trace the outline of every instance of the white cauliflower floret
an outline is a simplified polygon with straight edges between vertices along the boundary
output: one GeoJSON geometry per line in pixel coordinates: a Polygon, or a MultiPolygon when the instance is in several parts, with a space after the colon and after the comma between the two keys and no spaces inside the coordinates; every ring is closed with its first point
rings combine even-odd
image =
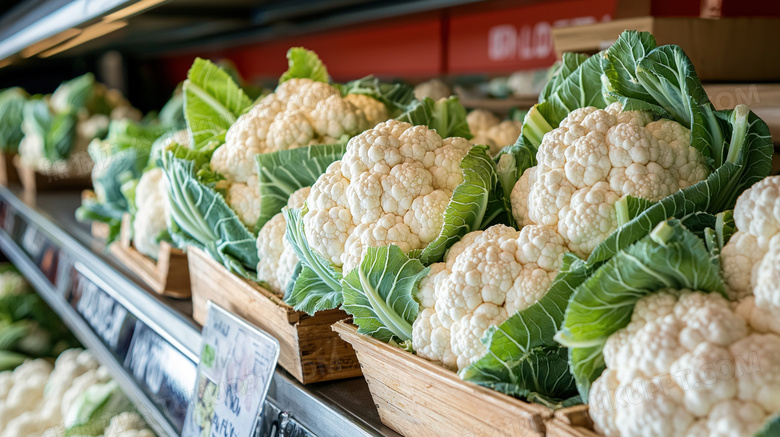
{"type": "Polygon", "coordinates": [[[27,361],[18,367],[12,372],[13,384],[9,389],[6,398],[0,405],[0,430],[10,426],[15,419],[24,412],[37,410],[43,401],[44,390],[53,366],[51,366],[46,360],[39,359],[35,360],[27,361]]]}
{"type": "Polygon", "coordinates": [[[425,96],[437,101],[443,98],[451,97],[452,91],[448,85],[438,78],[434,78],[416,85],[414,89],[414,95],[417,100],[422,100],[425,96]]]}
{"type": "Polygon", "coordinates": [[[385,105],[379,101],[366,95],[360,94],[349,94],[343,98],[344,100],[352,104],[363,112],[368,122],[369,126],[373,126],[389,118],[389,114],[385,105]]]}
{"type": "Polygon", "coordinates": [[[254,229],[261,213],[261,202],[259,181],[257,176],[253,176],[245,183],[233,183],[228,186],[226,196],[226,201],[236,213],[244,225],[251,231],[254,229]]]}
{"type": "Polygon", "coordinates": [[[519,231],[505,225],[495,225],[486,230],[469,233],[451,248],[443,262],[433,264],[428,275],[421,280],[417,300],[422,304],[422,310],[413,324],[413,345],[418,355],[453,369],[463,369],[483,355],[486,349],[480,340],[489,327],[500,324],[513,314],[532,305],[545,294],[552,279],[560,268],[562,257],[567,250],[563,240],[552,228],[543,226],[528,226],[519,231]]]}
{"type": "MultiPolygon", "coordinates": [[[[299,260],[292,247],[285,237],[286,225],[285,215],[281,212],[270,219],[259,232],[256,243],[259,261],[257,267],[258,279],[266,283],[272,291],[278,294],[283,294],[293,274],[299,260]]],[[[294,191],[288,200],[287,208],[298,208],[302,207],[311,190],[310,186],[294,191]]]]}
{"type": "Polygon", "coordinates": [[[734,299],[744,300],[751,296],[749,308],[743,309],[744,313],[753,313],[752,317],[748,318],[754,329],[764,332],[768,330],[780,335],[780,294],[780,289],[777,284],[780,283],[780,176],[772,176],[759,181],[741,194],[736,203],[733,214],[737,229],[721,252],[721,264],[723,274],[729,295],[734,299]],[[756,296],[753,301],[751,295],[756,296]]]}
{"type": "Polygon", "coordinates": [[[522,128],[522,122],[511,120],[506,120],[502,121],[491,112],[483,109],[476,109],[469,112],[467,116],[467,120],[472,137],[471,144],[484,144],[490,146],[490,151],[491,155],[496,155],[502,148],[515,143],[520,135],[522,128]]]}
{"type": "Polygon", "coordinates": [[[630,323],[610,336],[604,347],[604,356],[607,368],[591,387],[589,402],[596,429],[609,437],[658,436],[752,436],[763,424],[770,414],[780,410],[780,399],[776,395],[780,389],[780,336],[751,331],[743,315],[746,310],[734,310],[731,303],[719,294],[685,290],[662,290],[639,299],[634,309],[630,323]]]}
{"type": "Polygon", "coordinates": [[[288,80],[279,85],[274,93],[268,95],[246,113],[240,116],[228,130],[225,137],[225,144],[215,150],[210,163],[212,169],[225,177],[228,192],[227,203],[237,212],[246,226],[252,230],[260,214],[259,189],[255,155],[319,144],[331,144],[355,135],[371,126],[377,118],[387,119],[387,110],[382,103],[368,96],[349,96],[342,98],[339,91],[334,87],[326,83],[297,78],[288,80]],[[370,116],[365,113],[363,108],[371,112],[370,116]]]}
{"type": "Polygon", "coordinates": [[[440,234],[443,223],[443,214],[455,189],[463,180],[460,163],[470,148],[468,141],[461,138],[442,139],[435,130],[394,120],[379,124],[350,140],[343,160],[334,162],[312,187],[306,203],[309,211],[303,218],[307,240],[312,248],[335,265],[347,272],[358,265],[367,247],[377,247],[395,244],[405,252],[423,248],[440,234]]]}
{"type": "Polygon", "coordinates": [[[144,421],[138,414],[131,412],[124,412],[111,418],[109,425],[103,433],[104,437],[154,437],[154,434],[148,429],[147,429],[144,421]]]}
{"type": "Polygon", "coordinates": [[[623,112],[621,103],[613,103],[604,110],[593,107],[578,108],[567,115],[559,127],[545,134],[537,152],[537,166],[527,169],[512,190],[511,199],[513,214],[519,225],[536,224],[555,226],[574,253],[586,258],[593,249],[618,227],[613,205],[625,194],[657,201],[706,178],[708,173],[705,157],[690,144],[690,132],[683,126],[671,120],[652,121],[651,113],[636,111],[623,112]]]}
{"type": "Polygon", "coordinates": [[[140,253],[156,259],[159,251],[158,236],[168,228],[169,204],[164,173],[161,168],[154,168],[143,174],[136,187],[136,200],[137,212],[133,221],[133,245],[140,253]]]}

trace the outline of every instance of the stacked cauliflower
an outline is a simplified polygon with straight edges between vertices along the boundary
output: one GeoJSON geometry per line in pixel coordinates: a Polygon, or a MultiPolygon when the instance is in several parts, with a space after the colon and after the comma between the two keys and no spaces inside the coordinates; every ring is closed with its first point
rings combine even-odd
{"type": "MultiPolygon", "coordinates": [[[[64,423],[70,409],[80,396],[92,386],[110,381],[110,375],[92,356],[90,352],[78,349],[71,349],[61,353],[53,366],[43,359],[27,361],[14,370],[0,373],[0,437],[23,437],[60,436],[64,435],[64,423]]],[[[104,433],[105,437],[154,437],[153,433],[146,428],[142,419],[135,413],[126,412],[112,418],[104,433]]]]}
{"type": "MultiPolygon", "coordinates": [[[[68,159],[60,161],[51,161],[45,157],[44,140],[33,120],[25,118],[22,123],[22,129],[24,136],[19,145],[19,156],[24,165],[35,170],[40,173],[60,177],[72,177],[85,175],[92,171],[94,165],[87,152],[90,142],[108,129],[111,120],[129,119],[135,121],[140,121],[142,117],[141,112],[135,108],[116,90],[108,89],[104,84],[96,83],[92,91],[92,100],[104,99],[106,104],[112,109],[109,115],[92,113],[85,107],[79,108],[76,114],[77,118],[75,133],[72,139],[73,143],[68,159]]],[[[57,88],[48,100],[51,111],[55,113],[65,113],[72,110],[68,99],[70,94],[69,83],[66,83],[57,88]]]]}
{"type": "Polygon", "coordinates": [[[780,294],[777,290],[780,279],[780,176],[766,178],[755,184],[738,198],[734,211],[734,220],[738,230],[724,247],[721,254],[723,274],[731,299],[743,299],[755,294],[755,303],[762,307],[777,309],[776,314],[780,316],[780,294]]]}
{"type": "Polygon", "coordinates": [[[382,103],[366,95],[349,95],[342,97],[338,89],[326,83],[305,79],[291,79],[280,84],[274,93],[268,95],[235,122],[226,133],[225,144],[215,151],[211,160],[211,168],[224,176],[227,182],[227,202],[237,213],[245,225],[252,231],[260,215],[260,200],[258,176],[254,156],[261,153],[266,153],[318,144],[333,144],[344,140],[387,118],[389,113],[382,103]]]}
{"type": "Polygon", "coordinates": [[[306,238],[310,247],[347,273],[358,265],[367,247],[379,247],[395,244],[406,253],[415,249],[422,249],[439,236],[443,225],[444,213],[455,189],[463,180],[460,163],[472,147],[467,139],[456,137],[442,139],[435,130],[395,120],[390,120],[379,124],[350,140],[343,159],[332,163],[312,187],[306,202],[309,212],[303,216],[306,238]]]}
{"type": "Polygon", "coordinates": [[[567,243],[569,250],[582,257],[587,257],[594,248],[616,229],[618,224],[614,205],[624,194],[656,201],[707,178],[708,174],[706,159],[698,150],[690,146],[690,131],[679,123],[665,119],[654,121],[651,113],[639,111],[622,111],[621,103],[613,103],[604,110],[593,107],[575,109],[561,122],[559,127],[545,134],[536,156],[538,164],[526,170],[516,184],[511,194],[512,212],[519,225],[538,224],[555,227],[567,243]]]}
{"type": "Polygon", "coordinates": [[[90,385],[107,381],[109,377],[105,369],[101,367],[88,351],[72,349],[64,352],[59,356],[53,368],[47,361],[40,359],[26,362],[14,370],[0,373],[0,421],[1,437],[37,437],[43,434],[46,429],[61,426],[70,406],[90,385]]]}
{"type": "Polygon", "coordinates": [[[638,300],[629,324],[609,337],[603,350],[607,368],[593,384],[589,394],[590,413],[598,430],[608,437],[655,436],[715,437],[752,436],[772,413],[780,410],[780,336],[752,331],[748,321],[733,310],[733,304],[718,294],[676,290],[663,290],[638,300]]]}
{"type": "Polygon", "coordinates": [[[544,296],[561,265],[563,253],[567,252],[564,240],[552,227],[532,225],[519,230],[504,225],[495,225],[484,231],[471,232],[450,248],[444,262],[432,264],[429,274],[421,280],[417,299],[423,307],[413,325],[413,347],[419,356],[441,363],[448,368],[460,370],[478,360],[487,350],[480,340],[490,326],[500,324],[513,314],[530,306],[544,296]]]}
{"type": "MultiPolygon", "coordinates": [[[[141,177],[136,187],[135,201],[137,210],[133,220],[133,245],[140,253],[156,259],[159,251],[159,245],[158,236],[167,230],[170,219],[170,203],[166,185],[166,180],[162,168],[156,167],[145,172],[141,177]]],[[[175,143],[188,148],[190,143],[189,135],[186,129],[175,133],[160,143],[161,150],[165,150],[170,144],[175,143]]]]}
{"type": "MultiPolygon", "coordinates": [[[[288,240],[285,238],[286,224],[284,213],[280,212],[270,219],[259,232],[256,242],[259,261],[257,267],[257,274],[258,280],[266,283],[272,291],[282,296],[292,278],[294,271],[299,260],[288,240]]],[[[311,191],[311,187],[304,187],[294,192],[288,200],[287,208],[301,208],[311,191]]]]}
{"type": "Polygon", "coordinates": [[[489,146],[491,155],[495,155],[499,153],[502,148],[514,144],[520,135],[522,127],[522,122],[513,120],[506,120],[502,121],[491,112],[483,109],[476,109],[468,113],[467,118],[468,125],[473,137],[471,141],[472,144],[481,144],[489,146]]]}

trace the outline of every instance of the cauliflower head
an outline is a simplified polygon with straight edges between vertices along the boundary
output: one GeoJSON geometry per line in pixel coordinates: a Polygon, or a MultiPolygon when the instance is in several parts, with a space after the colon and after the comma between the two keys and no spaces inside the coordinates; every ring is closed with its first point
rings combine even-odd
{"type": "Polygon", "coordinates": [[[454,190],[463,180],[460,164],[471,148],[467,139],[455,137],[442,139],[435,130],[395,120],[390,120],[379,124],[350,140],[342,160],[333,162],[313,185],[306,201],[308,212],[303,217],[307,241],[312,249],[347,273],[358,265],[367,247],[379,247],[395,244],[406,253],[414,249],[422,249],[439,235],[443,226],[444,214],[454,190]]]}
{"type": "Polygon", "coordinates": [[[443,98],[449,98],[452,94],[452,90],[447,84],[440,79],[434,78],[416,85],[414,89],[414,95],[417,100],[423,100],[426,96],[436,101],[437,101],[443,98]]]}
{"type": "Polygon", "coordinates": [[[741,194],[736,203],[733,215],[738,230],[721,250],[722,270],[729,295],[733,299],[742,299],[755,294],[755,303],[774,314],[776,319],[780,314],[780,291],[777,287],[780,276],[780,176],[772,176],[759,181],[741,194]]]}
{"type": "Polygon", "coordinates": [[[511,120],[506,120],[502,121],[491,112],[483,109],[476,109],[469,112],[467,116],[467,122],[473,137],[471,141],[472,144],[482,144],[490,146],[490,152],[493,156],[497,154],[505,147],[514,144],[520,135],[522,127],[522,122],[511,120]]]}
{"type": "Polygon", "coordinates": [[[780,409],[780,399],[776,395],[780,387],[780,336],[755,332],[731,303],[717,293],[666,289],[641,298],[636,304],[629,324],[609,337],[602,351],[607,368],[592,385],[589,396],[591,415],[598,431],[609,437],[654,436],[749,436],[754,434],[771,414],[780,409]]]}
{"type": "Polygon", "coordinates": [[[356,135],[377,122],[387,119],[387,110],[382,103],[368,96],[352,96],[342,97],[338,89],[326,83],[300,78],[284,81],[273,93],[268,95],[235,122],[228,130],[225,137],[225,144],[215,150],[210,162],[212,169],[224,176],[229,186],[227,199],[230,206],[237,211],[244,224],[252,230],[259,216],[259,196],[258,177],[254,155],[318,144],[331,144],[356,135]]]}
{"type": "Polygon", "coordinates": [[[564,238],[570,250],[581,257],[587,257],[595,247],[618,227],[614,205],[624,194],[656,201],[707,178],[709,172],[705,157],[696,149],[690,146],[690,131],[679,123],[664,119],[654,121],[650,112],[634,111],[623,111],[621,103],[614,103],[605,109],[586,107],[574,110],[561,122],[559,127],[545,134],[537,153],[537,165],[526,170],[513,188],[511,195],[512,212],[519,225],[540,224],[555,227],[564,238]]]}
{"type": "Polygon", "coordinates": [[[137,413],[131,412],[123,412],[111,418],[108,426],[104,431],[104,437],[152,437],[155,435],[148,429],[147,429],[144,421],[137,413]]]}
{"type": "Polygon", "coordinates": [[[438,362],[451,369],[463,369],[477,360],[487,351],[480,340],[490,326],[501,324],[515,312],[528,308],[545,295],[561,265],[563,254],[568,251],[562,237],[551,227],[536,225],[526,226],[520,231],[504,225],[495,225],[486,230],[469,233],[460,241],[452,246],[443,262],[432,264],[430,273],[421,280],[417,297],[423,308],[413,325],[413,346],[419,356],[438,362]]]}
{"type": "Polygon", "coordinates": [[[166,180],[162,168],[154,168],[143,174],[136,187],[136,198],[137,212],[133,221],[133,244],[136,249],[143,254],[156,259],[159,251],[158,236],[167,230],[170,213],[166,184],[166,180]]]}
{"type": "MultiPolygon", "coordinates": [[[[265,282],[273,293],[282,295],[291,279],[299,260],[292,247],[285,237],[286,225],[285,215],[281,211],[270,219],[259,232],[256,243],[259,261],[257,267],[257,275],[259,280],[265,282]]],[[[287,208],[298,208],[302,207],[312,187],[304,187],[294,192],[288,200],[287,208]]]]}

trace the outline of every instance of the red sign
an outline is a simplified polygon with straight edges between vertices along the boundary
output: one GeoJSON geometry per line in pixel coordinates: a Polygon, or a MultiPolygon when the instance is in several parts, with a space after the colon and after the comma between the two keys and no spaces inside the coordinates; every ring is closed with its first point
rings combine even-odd
{"type": "Polygon", "coordinates": [[[448,74],[476,73],[509,73],[514,71],[544,68],[552,65],[556,59],[552,36],[552,28],[562,26],[582,25],[611,20],[615,10],[617,0],[568,0],[564,1],[554,1],[481,12],[473,9],[452,12],[449,25],[449,43],[447,48],[448,66],[448,74]]]}

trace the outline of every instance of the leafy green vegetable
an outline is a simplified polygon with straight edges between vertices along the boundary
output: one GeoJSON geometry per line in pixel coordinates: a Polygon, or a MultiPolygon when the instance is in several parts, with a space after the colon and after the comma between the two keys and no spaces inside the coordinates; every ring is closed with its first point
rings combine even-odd
{"type": "Polygon", "coordinates": [[[340,269],[311,249],[306,240],[303,218],[309,209],[305,206],[299,209],[287,209],[283,211],[286,222],[286,230],[285,237],[292,247],[300,262],[300,270],[293,286],[287,289],[284,298],[285,302],[292,306],[297,310],[312,314],[318,311],[336,308],[343,302],[342,285],[341,286],[342,273],[340,269]]]}
{"type": "Polygon", "coordinates": [[[437,102],[432,99],[427,97],[421,100],[416,100],[408,107],[406,112],[398,117],[398,120],[410,123],[414,125],[425,125],[432,129],[435,129],[442,138],[453,137],[462,137],[468,139],[472,138],[466,119],[466,110],[460,103],[457,97],[453,96],[437,102]]]}
{"type": "Polygon", "coordinates": [[[625,225],[619,228],[593,250],[587,262],[594,264],[610,258],[622,249],[643,237],[657,224],[671,217],[683,218],[697,212],[707,212],[715,214],[733,207],[739,194],[756,182],[769,174],[771,163],[772,144],[769,129],[763,121],[745,107],[741,106],[734,110],[728,111],[719,111],[719,120],[730,120],[735,124],[730,130],[734,132],[746,132],[744,137],[732,136],[729,148],[729,160],[703,181],[675,193],[652,205],[625,225]],[[744,116],[732,117],[737,112],[742,112],[744,116]]]}
{"type": "Polygon", "coordinates": [[[369,96],[383,103],[387,108],[391,118],[397,117],[407,110],[408,106],[413,102],[414,98],[413,87],[402,83],[384,83],[372,76],[370,76],[350,82],[341,87],[341,92],[343,96],[350,94],[361,94],[369,96]]]}
{"type": "Polygon", "coordinates": [[[711,258],[703,241],[688,230],[677,220],[661,223],[648,235],[636,243],[623,249],[602,265],[576,289],[570,300],[562,327],[556,337],[557,342],[570,348],[570,364],[579,392],[583,399],[587,399],[590,385],[605,368],[602,352],[603,345],[611,334],[628,324],[636,302],[643,296],[664,288],[700,290],[725,294],[725,288],[719,272],[719,263],[711,258]]]}
{"type": "Polygon", "coordinates": [[[96,196],[85,198],[76,212],[78,221],[87,222],[95,221],[109,224],[108,243],[113,242],[118,237],[123,213],[130,212],[130,204],[135,201],[126,196],[135,194],[123,188],[127,184],[134,185],[133,181],[139,179],[147,164],[153,143],[164,131],[164,127],[157,125],[146,125],[128,120],[119,120],[111,122],[106,140],[95,140],[88,146],[88,151],[95,165],[92,176],[96,196]]]}
{"type": "Polygon", "coordinates": [[[176,226],[171,231],[171,236],[175,244],[180,247],[191,245],[201,248],[231,271],[249,279],[254,279],[253,272],[258,262],[257,251],[255,245],[255,236],[248,230],[214,187],[201,182],[195,174],[195,161],[177,158],[174,152],[169,150],[163,154],[162,164],[168,184],[171,217],[176,226]]]}
{"type": "Polygon", "coordinates": [[[396,245],[381,247],[369,247],[359,267],[352,270],[343,280],[343,309],[354,317],[354,321],[359,327],[358,332],[370,335],[382,341],[387,342],[394,338],[401,342],[408,341],[412,339],[412,325],[419,311],[419,305],[414,298],[419,280],[427,274],[429,269],[416,259],[410,258],[396,245]]]}
{"type": "Polygon", "coordinates": [[[116,381],[112,380],[104,384],[97,384],[89,387],[80,395],[68,409],[64,422],[66,429],[65,436],[100,436],[107,425],[107,419],[123,412],[133,410],[133,405],[124,394],[116,381]]]}
{"type": "Polygon", "coordinates": [[[775,437],[780,435],[780,415],[776,414],[768,419],[765,423],[763,427],[753,437],[775,437]]]}
{"type": "Polygon", "coordinates": [[[311,186],[333,161],[340,160],[346,150],[346,143],[330,145],[317,145],[255,155],[260,183],[261,213],[257,223],[256,229],[260,229],[275,215],[282,211],[292,193],[301,188],[311,186]]]}
{"type": "Polygon", "coordinates": [[[463,178],[463,182],[455,188],[451,199],[444,213],[444,221],[442,229],[438,237],[429,243],[419,254],[411,255],[417,257],[426,265],[436,262],[442,259],[447,249],[467,233],[484,228],[491,224],[496,216],[504,212],[503,205],[499,202],[492,201],[494,192],[498,179],[494,163],[490,157],[488,146],[474,146],[462,160],[460,166],[463,178]]]}
{"type": "Polygon", "coordinates": [[[0,150],[4,151],[15,152],[23,136],[21,127],[23,119],[25,105],[29,96],[22,88],[10,88],[0,92],[0,150]]]}
{"type": "MultiPolygon", "coordinates": [[[[95,94],[95,90],[97,83],[91,72],[62,83],[51,95],[51,103],[56,112],[67,113],[74,113],[88,106],[94,106],[98,103],[94,101],[95,94]]],[[[89,108],[91,113],[105,113],[105,111],[96,111],[95,108],[89,108]]]]}
{"type": "Polygon", "coordinates": [[[574,381],[568,370],[568,352],[553,339],[560,328],[569,299],[576,289],[588,276],[592,270],[575,255],[569,253],[564,256],[562,268],[545,296],[530,307],[516,313],[500,325],[489,328],[482,340],[489,350],[480,360],[461,371],[460,376],[465,380],[489,387],[509,395],[526,398],[535,394],[555,399],[567,399],[577,394],[574,381]]]}
{"type": "Polygon", "coordinates": [[[223,142],[226,131],[253,102],[226,72],[211,62],[197,57],[188,74],[188,78],[184,83],[184,104],[186,121],[194,142],[193,149],[198,149],[215,146],[223,142]]]}
{"type": "Polygon", "coordinates": [[[325,66],[315,52],[306,49],[301,47],[294,47],[289,49],[287,53],[288,63],[288,69],[279,79],[280,84],[288,80],[296,78],[305,78],[320,82],[328,82],[329,78],[327,70],[325,66]]]}

